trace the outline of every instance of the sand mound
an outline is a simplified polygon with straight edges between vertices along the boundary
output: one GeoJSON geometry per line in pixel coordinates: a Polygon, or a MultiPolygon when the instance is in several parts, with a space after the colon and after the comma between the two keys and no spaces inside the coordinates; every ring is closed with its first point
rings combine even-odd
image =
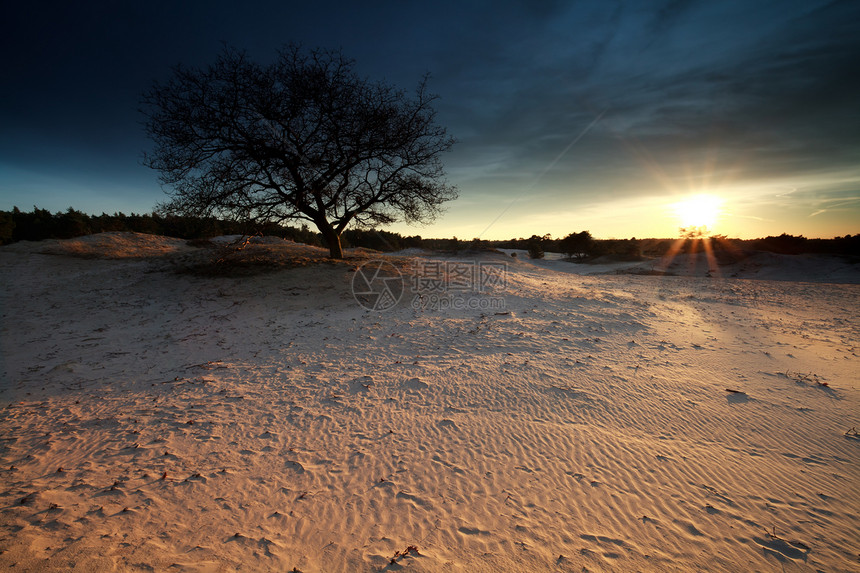
{"type": "Polygon", "coordinates": [[[131,232],[107,232],[65,240],[47,240],[35,242],[23,241],[2,247],[3,251],[11,252],[62,255],[89,258],[118,259],[157,257],[194,250],[185,240],[148,234],[131,232]]]}
{"type": "MultiPolygon", "coordinates": [[[[366,248],[345,249],[346,264],[330,260],[328,249],[299,243],[276,237],[229,235],[208,239],[186,240],[135,232],[107,232],[65,240],[24,241],[0,247],[0,252],[24,254],[47,254],[89,259],[144,259],[158,263],[157,268],[169,268],[175,271],[204,276],[248,276],[325,262],[351,265],[382,256],[379,252],[366,248]]],[[[402,264],[403,257],[393,259],[398,264],[402,264]]]]}
{"type": "Polygon", "coordinates": [[[248,276],[331,261],[328,250],[275,237],[220,236],[208,241],[194,241],[193,244],[201,248],[194,252],[170,260],[173,270],[180,272],[203,276],[248,276]]]}

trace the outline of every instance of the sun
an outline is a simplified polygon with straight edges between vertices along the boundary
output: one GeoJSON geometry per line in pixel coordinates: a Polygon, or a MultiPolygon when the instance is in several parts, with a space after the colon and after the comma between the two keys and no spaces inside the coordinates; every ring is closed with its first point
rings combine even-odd
{"type": "Polygon", "coordinates": [[[713,195],[704,194],[694,195],[672,205],[679,219],[681,227],[687,228],[694,227],[712,229],[717,220],[722,202],[720,198],[713,195]]]}

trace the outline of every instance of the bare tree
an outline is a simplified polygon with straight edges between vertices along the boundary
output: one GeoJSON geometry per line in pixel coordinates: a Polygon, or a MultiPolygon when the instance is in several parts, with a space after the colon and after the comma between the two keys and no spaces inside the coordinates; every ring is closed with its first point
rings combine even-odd
{"type": "Polygon", "coordinates": [[[332,258],[344,258],[339,237],[349,224],[369,226],[391,223],[401,217],[408,222],[432,221],[445,201],[457,198],[457,189],[447,183],[440,157],[455,142],[436,121],[432,103],[438,98],[426,92],[427,76],[420,81],[413,97],[385,83],[366,80],[355,74],[353,61],[336,52],[288,46],[271,65],[254,64],[244,52],[226,47],[215,63],[206,68],[177,67],[167,83],[158,83],[142,97],[146,130],[156,147],[144,156],[144,164],[160,172],[160,180],[171,199],[160,207],[167,212],[265,222],[305,219],[314,223],[326,240],[332,258]]]}

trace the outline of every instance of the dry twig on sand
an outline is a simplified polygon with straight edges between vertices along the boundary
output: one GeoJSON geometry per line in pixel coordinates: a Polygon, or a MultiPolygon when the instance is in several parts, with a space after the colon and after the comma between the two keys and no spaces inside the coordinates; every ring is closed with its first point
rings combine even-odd
{"type": "Polygon", "coordinates": [[[396,564],[399,558],[405,557],[412,553],[415,555],[420,555],[418,548],[414,545],[409,545],[405,550],[401,551],[396,551],[393,557],[390,561],[391,564],[396,564]]]}

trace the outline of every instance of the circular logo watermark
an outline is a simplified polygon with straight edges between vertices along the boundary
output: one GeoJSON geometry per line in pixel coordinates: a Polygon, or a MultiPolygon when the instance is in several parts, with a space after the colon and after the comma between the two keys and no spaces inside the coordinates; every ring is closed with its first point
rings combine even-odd
{"type": "Polygon", "coordinates": [[[404,291],[404,281],[401,273],[394,265],[386,261],[378,260],[372,260],[363,264],[356,270],[352,282],[352,290],[354,297],[359,304],[368,310],[383,311],[393,308],[400,300],[404,291]]]}

